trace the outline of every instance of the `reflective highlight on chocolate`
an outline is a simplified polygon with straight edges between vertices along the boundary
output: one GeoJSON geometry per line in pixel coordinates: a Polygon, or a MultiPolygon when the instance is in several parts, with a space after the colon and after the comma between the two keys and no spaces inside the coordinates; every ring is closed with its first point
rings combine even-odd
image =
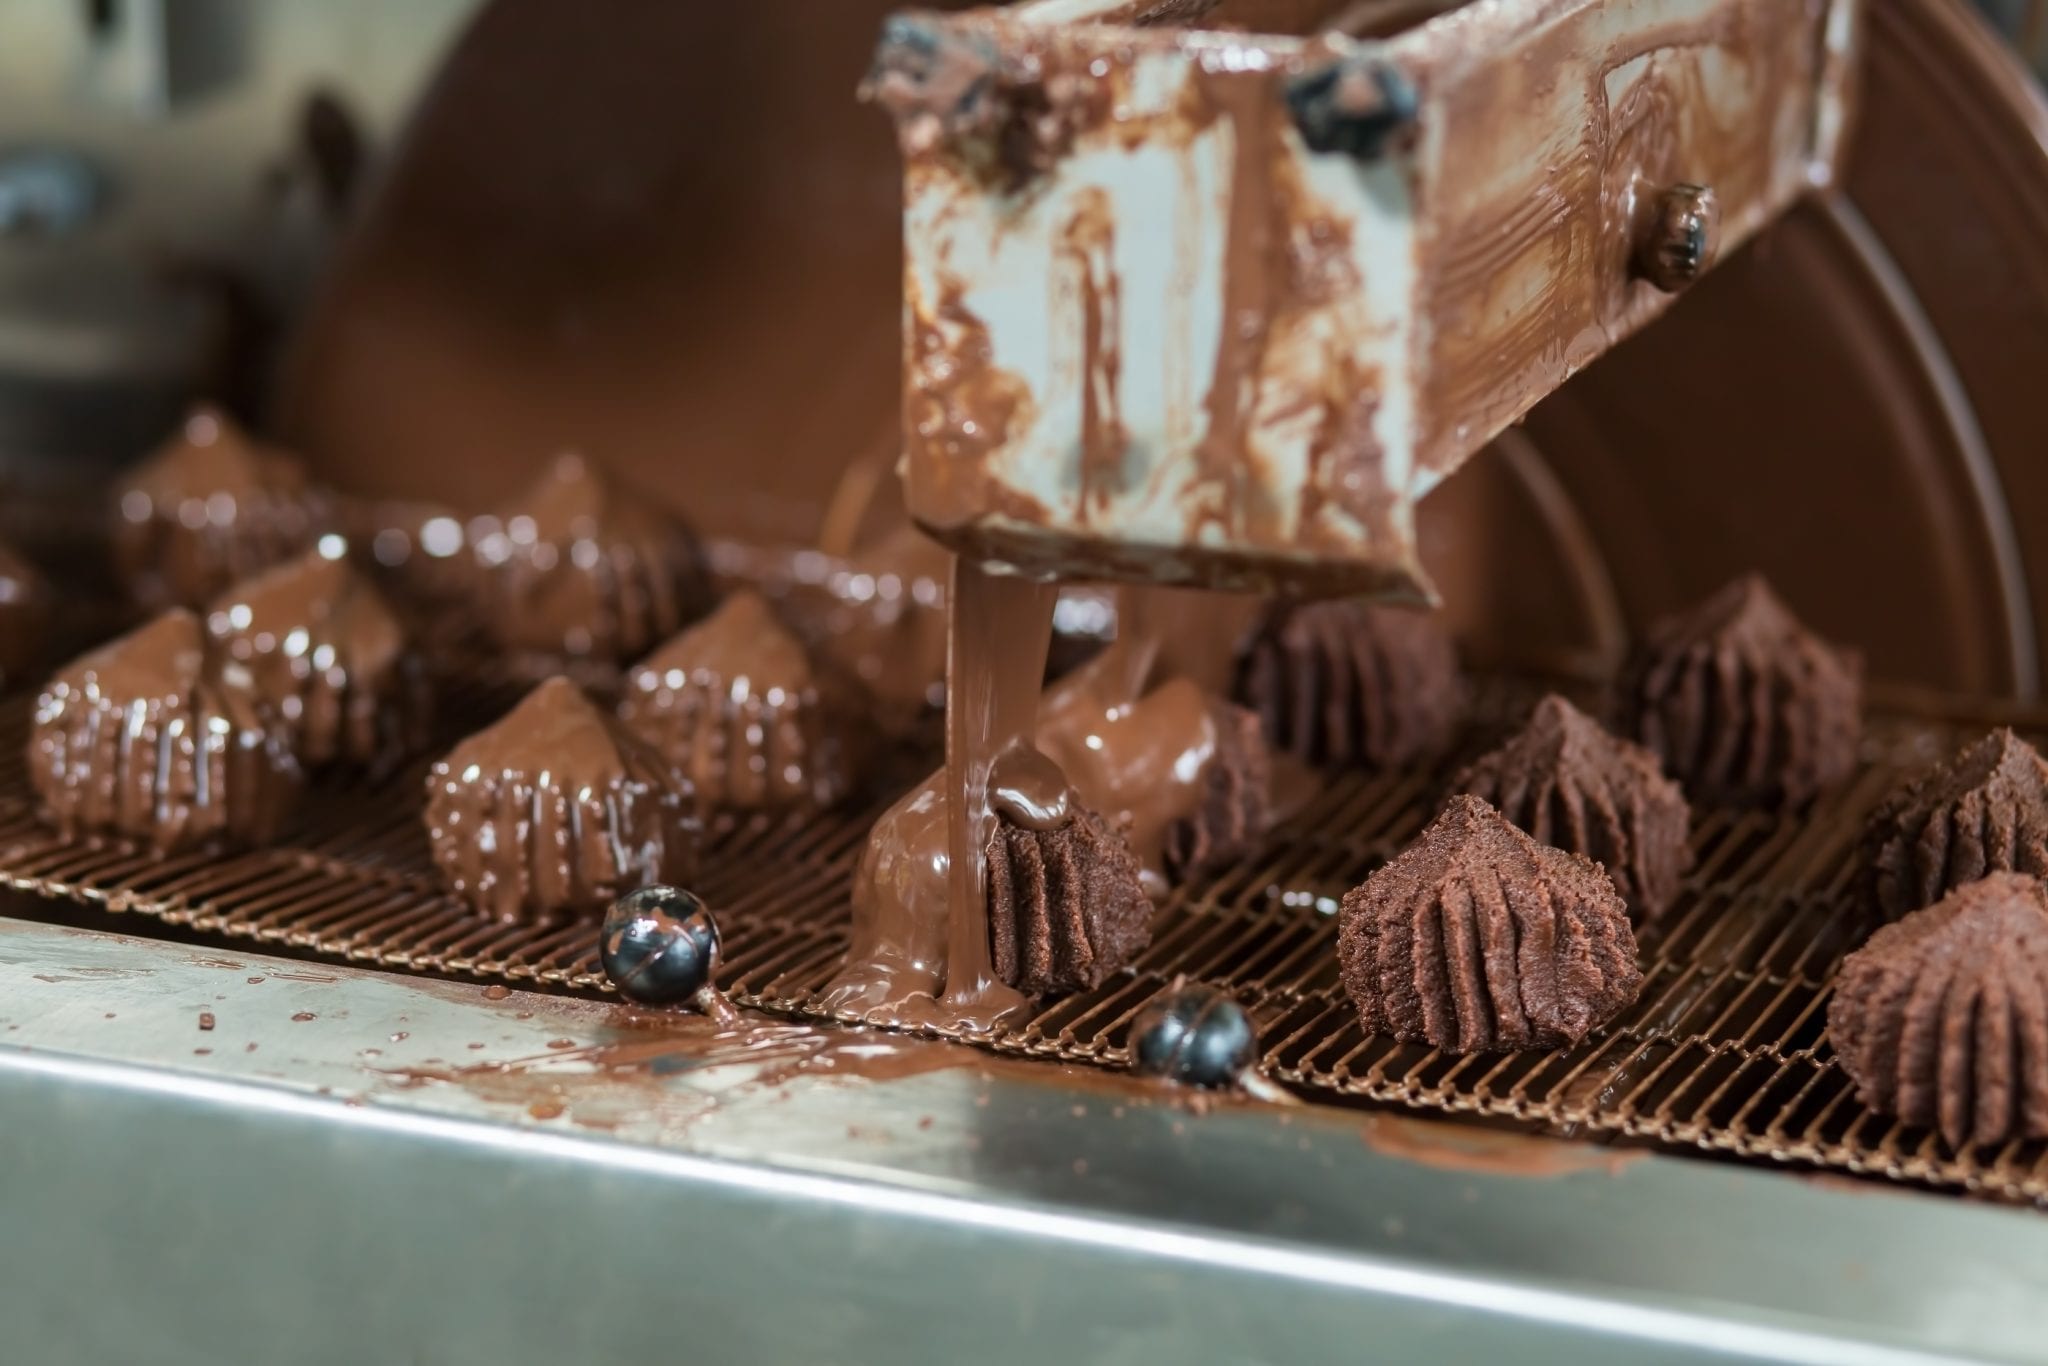
{"type": "Polygon", "coordinates": [[[219,841],[261,845],[273,841],[291,818],[304,781],[287,726],[256,694],[210,667],[202,625],[192,612],[175,608],[135,631],[80,658],[48,681],[37,700],[27,752],[28,771],[47,818],[67,838],[92,831],[128,836],[163,854],[201,847],[219,841]]]}
{"type": "Polygon", "coordinates": [[[700,830],[688,785],[653,748],[600,709],[570,681],[559,677],[539,685],[504,719],[464,741],[434,765],[426,785],[425,823],[434,861],[451,891],[482,910],[506,919],[602,910],[625,893],[647,883],[688,884],[695,872],[700,830]]]}

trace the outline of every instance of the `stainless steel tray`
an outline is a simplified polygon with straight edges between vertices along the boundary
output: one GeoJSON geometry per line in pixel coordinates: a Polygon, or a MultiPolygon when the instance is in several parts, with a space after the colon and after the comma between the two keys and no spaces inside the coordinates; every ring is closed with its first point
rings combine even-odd
{"type": "Polygon", "coordinates": [[[1207,1113],[1096,1069],[998,1058],[954,1044],[774,1023],[720,1039],[699,1022],[588,1002],[0,919],[0,1184],[10,1235],[0,1246],[0,1307],[11,1361],[69,1362],[1060,1361],[1550,1360],[1557,1361],[2037,1359],[2048,1319],[2048,1221],[1982,1204],[1331,1108],[1225,1104],[1207,1113]]]}

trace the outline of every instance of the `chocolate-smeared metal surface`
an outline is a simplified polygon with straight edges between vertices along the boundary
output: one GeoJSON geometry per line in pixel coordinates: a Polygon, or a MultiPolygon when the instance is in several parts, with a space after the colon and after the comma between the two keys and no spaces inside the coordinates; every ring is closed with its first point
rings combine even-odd
{"type": "Polygon", "coordinates": [[[529,489],[504,503],[496,514],[474,521],[468,530],[475,558],[480,611],[491,634],[506,649],[619,661],[638,655],[701,614],[709,600],[708,581],[698,541],[683,523],[649,504],[644,494],[616,482],[588,458],[568,452],[557,457],[529,489]]]}
{"type": "Polygon", "coordinates": [[[2015,872],[2048,879],[2048,761],[2009,728],[2001,727],[1894,793],[1873,815],[1866,836],[1873,892],[1886,914],[1897,916],[1932,903],[1960,887],[1995,872],[2015,872]]]}
{"type": "Polygon", "coordinates": [[[449,889],[481,910],[505,919],[602,910],[620,895],[650,882],[687,885],[696,871],[700,826],[688,784],[655,749],[595,705],[575,684],[558,677],[538,686],[502,720],[465,740],[434,765],[426,785],[425,825],[434,861],[449,889]]]}
{"type": "Polygon", "coordinates": [[[959,551],[1037,572],[1240,587],[1312,582],[1326,592],[1427,589],[1415,548],[1414,502],[1534,403],[1659,313],[1696,271],[1670,269],[1656,234],[1682,220],[1687,264],[1702,267],[1836,174],[1851,1],[1748,0],[1615,7],[1579,0],[1550,6],[1456,6],[1380,43],[1034,21],[1030,8],[908,21],[885,44],[876,94],[896,118],[908,170],[906,489],[913,516],[959,551]],[[1722,214],[1659,216],[1681,194],[1722,214]],[[1014,290],[1022,278],[1052,281],[1042,293],[1014,290]]]}
{"type": "Polygon", "coordinates": [[[1807,802],[1845,777],[1854,767],[1861,728],[1862,666],[1858,655],[1825,642],[1805,627],[1759,575],[1738,578],[1695,607],[1652,626],[1623,682],[1622,708],[1634,732],[1696,801],[1741,805],[1807,802]]]}
{"type": "Polygon", "coordinates": [[[287,725],[254,691],[223,676],[209,661],[204,627],[192,612],[174,608],[143,627],[76,660],[44,684],[27,747],[27,767],[43,812],[65,837],[100,831],[131,837],[159,854],[188,850],[218,841],[263,844],[275,839],[291,819],[303,782],[287,725]]]}
{"type": "Polygon", "coordinates": [[[298,758],[311,768],[337,761],[379,769],[418,751],[425,744],[430,704],[423,668],[391,606],[343,557],[319,549],[239,583],[213,602],[205,621],[226,673],[243,679],[290,728],[298,758]]]}
{"type": "Polygon", "coordinates": [[[1312,764],[1392,768],[1418,761],[1446,747],[1462,714],[1463,690],[1454,643],[1435,613],[1407,607],[1354,600],[1276,605],[1246,641],[1237,669],[1235,698],[1260,715],[1273,744],[1312,764]]]}
{"type": "Polygon", "coordinates": [[[1165,30],[1108,43],[1075,29],[1008,27],[983,14],[937,34],[956,59],[918,90],[891,89],[912,172],[909,366],[906,385],[907,487],[913,515],[957,549],[1041,571],[1255,586],[1304,577],[1418,589],[1407,491],[1389,471],[1379,432],[1376,362],[1354,353],[1372,328],[1350,231],[1287,150],[1286,80],[1300,62],[1246,44],[1240,62],[1180,49],[1165,30]],[[1068,173],[1083,162],[1116,161],[1140,148],[1176,158],[1178,211],[1155,227],[1095,181],[1068,173]],[[981,299],[981,286],[1022,274],[1050,279],[1054,364],[1002,345],[990,330],[1013,320],[981,299]],[[992,228],[978,204],[990,155],[1031,185],[1016,222],[992,228]],[[952,67],[980,61],[993,102],[950,96],[952,67]],[[1188,420],[1161,445],[1159,395],[1188,420]],[[1219,222],[1200,197],[1214,175],[1229,209],[1219,222]],[[1000,128],[980,127],[994,105],[1000,128]],[[1269,418],[1288,412],[1286,433],[1269,418]]]}
{"type": "Polygon", "coordinates": [[[115,490],[113,544],[117,568],[133,597],[147,605],[201,608],[238,580],[308,548],[331,514],[298,459],[255,441],[219,409],[195,408],[171,440],[125,477],[115,490]]]}
{"type": "Polygon", "coordinates": [[[1996,872],[1877,932],[1842,964],[1828,1018],[1828,1037],[1865,1106],[1938,1131],[1951,1148],[2002,1143],[2014,1137],[2048,1137],[2048,890],[2032,876],[1996,872]]]}
{"type": "Polygon", "coordinates": [[[618,706],[619,718],[656,747],[686,777],[706,809],[746,810],[830,806],[850,789],[867,742],[855,688],[818,663],[758,594],[742,589],[729,596],[710,616],[675,637],[629,671],[618,706]]]}
{"type": "Polygon", "coordinates": [[[1527,1048],[1559,1048],[1577,1044],[1634,1001],[1643,981],[1625,906],[1602,868],[1583,857],[1538,844],[1480,799],[1459,795],[1409,849],[1344,896],[1337,947],[1343,982],[1367,1033],[1426,1043],[1451,1053],[1527,1048]]]}
{"type": "Polygon", "coordinates": [[[1616,737],[1555,692],[1543,698],[1522,731],[1505,743],[1454,778],[1453,790],[1484,800],[1537,841],[1583,855],[1602,865],[1637,919],[1647,921],[1662,915],[1675,896],[1692,857],[1688,841],[1690,811],[1681,788],[1662,773],[1657,757],[1642,747],[1616,737]]]}
{"type": "Polygon", "coordinates": [[[1002,818],[988,848],[989,926],[995,972],[1007,985],[1029,996],[1091,989],[1134,960],[1149,942],[1153,907],[1145,892],[1136,862],[1122,838],[1096,813],[1080,808],[1065,824],[1050,830],[1034,830],[1002,818]]]}

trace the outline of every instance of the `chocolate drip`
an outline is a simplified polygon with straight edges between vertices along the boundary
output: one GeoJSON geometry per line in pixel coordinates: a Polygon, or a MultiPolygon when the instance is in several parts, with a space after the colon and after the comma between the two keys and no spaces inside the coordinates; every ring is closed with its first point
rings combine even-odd
{"type": "Polygon", "coordinates": [[[1433,612],[1354,599],[1278,606],[1257,627],[1239,660],[1235,696],[1261,716],[1272,743],[1312,764],[1390,768],[1408,764],[1440,750],[1450,739],[1463,707],[1463,691],[1453,643],[1433,612]]]}
{"type": "Polygon", "coordinates": [[[1952,890],[1994,872],[2011,871],[2048,879],[2048,762],[2008,728],[1998,729],[1967,748],[1953,759],[1897,791],[1874,813],[1868,828],[1867,845],[1874,896],[1886,913],[1894,917],[1934,902],[1952,890]]]}
{"type": "Polygon", "coordinates": [[[815,662],[760,596],[743,589],[733,594],[709,617],[669,642],[630,672],[618,709],[620,719],[658,748],[687,777],[704,807],[743,810],[830,806],[850,789],[865,747],[851,686],[815,662]]]}
{"type": "MultiPolygon", "coordinates": [[[[1157,632],[1128,630],[1114,645],[1048,689],[1035,710],[1037,752],[1064,776],[1074,802],[1096,812],[1124,836],[1150,890],[1165,890],[1169,832],[1183,822],[1181,868],[1219,856],[1233,838],[1264,832],[1262,747],[1247,743],[1240,715],[1184,677],[1149,686],[1161,651],[1157,632]],[[1214,770],[1225,763],[1234,771],[1219,777],[1214,770]]],[[[949,797],[959,778],[950,768],[909,792],[877,821],[854,879],[853,941],[847,966],[821,999],[825,1009],[852,1014],[882,1013],[899,1022],[920,1021],[900,1003],[941,983],[949,920],[958,927],[961,901],[946,839],[949,797]]],[[[1035,626],[1038,612],[1050,614],[1050,593],[1008,622],[985,608],[955,619],[974,623],[969,648],[990,656],[1033,639],[1016,621],[1035,626]]],[[[1006,731],[1003,743],[984,751],[1003,758],[1024,732],[1006,731]]],[[[1005,675],[1013,684],[1033,675],[1021,666],[1005,675]]],[[[1008,700],[1011,715],[1023,711],[1018,699],[1008,700]]],[[[985,800],[994,796],[985,780],[979,789],[985,800]]]]}
{"type": "Polygon", "coordinates": [[[317,550],[237,585],[213,604],[206,623],[229,675],[243,679],[290,727],[299,758],[310,767],[342,762],[383,769],[424,746],[430,707],[424,672],[389,604],[344,560],[317,550]]]}
{"type": "Polygon", "coordinates": [[[1338,950],[1343,981],[1367,1032],[1431,1045],[1450,1053],[1575,1045],[1634,1001],[1642,982],[1626,908],[1602,869],[1582,856],[1539,845],[1477,797],[1458,796],[1411,847],[1345,896],[1341,908],[1338,950]]]}
{"type": "Polygon", "coordinates": [[[591,463],[576,454],[563,454],[521,498],[470,526],[484,622],[504,648],[617,661],[638,655],[701,613],[709,602],[708,582],[695,535],[637,492],[613,486],[591,463]]]}
{"type": "Polygon", "coordinates": [[[990,801],[999,818],[1008,823],[1035,832],[1052,832],[1067,826],[1072,816],[1070,792],[1064,773],[1040,751],[1028,743],[1014,743],[998,757],[990,772],[990,801]]]}
{"type": "Polygon", "coordinates": [[[39,695],[27,753],[27,767],[48,819],[68,838],[92,830],[134,837],[162,854],[202,846],[221,839],[260,845],[274,839],[294,809],[303,781],[286,728],[253,692],[219,675],[208,664],[202,627],[194,614],[175,608],[140,629],[84,656],[58,673],[39,695]]]}
{"type": "Polygon", "coordinates": [[[1137,864],[1126,844],[1097,813],[1083,809],[1052,829],[1035,829],[1001,819],[987,849],[990,935],[995,972],[1010,987],[1031,996],[1093,988],[1133,960],[1149,942],[1152,907],[1144,892],[1137,864]]]}
{"type": "Polygon", "coordinates": [[[1208,764],[1200,804],[1193,812],[1172,822],[1166,829],[1162,849],[1163,869],[1170,880],[1179,882],[1214,871],[1245,855],[1265,833],[1271,820],[1272,764],[1260,718],[1244,709],[1216,699],[1210,706],[1217,742],[1213,760],[1208,764]]]}
{"type": "Polygon", "coordinates": [[[1653,920],[1669,905],[1693,859],[1687,840],[1690,812],[1680,787],[1662,774],[1655,756],[1645,749],[1613,736],[1557,694],[1546,695],[1521,733],[1456,777],[1453,789],[1489,802],[1536,841],[1582,854],[1603,866],[1635,916],[1653,920]]]}
{"type": "Polygon", "coordinates": [[[574,684],[559,676],[539,686],[499,723],[465,740],[434,766],[428,780],[425,822],[434,858],[449,888],[479,908],[507,919],[562,911],[600,911],[621,894],[652,881],[686,885],[694,875],[700,828],[687,782],[649,745],[595,706],[574,684]]]}
{"type": "Polygon", "coordinates": [[[1879,930],[1841,965],[1828,1017],[1828,1037],[1864,1105],[1916,1125],[1935,1127],[1951,1149],[2002,1143],[2014,1137],[2048,1138],[2048,892],[2036,878],[2014,873],[1995,873],[1879,930]]]}
{"type": "Polygon", "coordinates": [[[45,643],[51,608],[50,590],[39,572],[10,547],[0,543],[0,684],[15,686],[40,659],[45,643]]]}
{"type": "Polygon", "coordinates": [[[1623,701],[1634,731],[1694,799],[1736,805],[1804,804],[1843,779],[1854,769],[1861,726],[1861,659],[1820,640],[1797,620],[1759,575],[1738,578],[1697,607],[1653,626],[1628,674],[1623,701]]]}
{"type": "Polygon", "coordinates": [[[987,1026],[1024,1003],[993,976],[987,906],[986,852],[998,820],[990,804],[990,775],[998,758],[1034,735],[1057,591],[1053,586],[991,575],[964,561],[956,560],[950,591],[946,762],[949,925],[943,1018],[987,1026]]]}
{"type": "Polygon", "coordinates": [[[219,410],[202,407],[191,412],[177,437],[129,475],[116,489],[113,545],[117,567],[133,596],[143,604],[200,607],[241,578],[286,560],[310,545],[332,516],[326,498],[313,488],[297,459],[257,444],[219,410]]]}

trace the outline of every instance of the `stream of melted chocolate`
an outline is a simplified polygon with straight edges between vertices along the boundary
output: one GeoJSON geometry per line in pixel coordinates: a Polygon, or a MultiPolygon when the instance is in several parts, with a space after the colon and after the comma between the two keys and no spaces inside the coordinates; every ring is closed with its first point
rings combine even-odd
{"type": "MultiPolygon", "coordinates": [[[[987,1027],[1026,1002],[996,978],[991,961],[987,923],[985,852],[997,818],[990,802],[991,776],[998,758],[1032,746],[1058,588],[1053,585],[992,575],[967,562],[955,560],[949,604],[948,704],[946,727],[949,875],[949,935],[943,1014],[964,1027],[987,1027]]],[[[1026,767],[1013,761],[1004,767],[1013,774],[1026,767]]]]}
{"type": "Polygon", "coordinates": [[[1039,696],[1052,589],[993,577],[964,563],[957,572],[970,597],[955,596],[948,765],[907,794],[878,820],[855,877],[853,939],[847,965],[819,999],[823,1009],[885,1023],[951,1029],[991,1024],[1018,1001],[989,975],[984,852],[996,810],[1025,824],[1056,823],[1055,813],[1079,803],[1123,829],[1154,893],[1166,886],[1162,859],[1168,830],[1199,809],[1218,744],[1214,702],[1239,636],[1257,602],[1147,587],[1119,589],[1119,637],[1107,650],[1039,696]]]}

